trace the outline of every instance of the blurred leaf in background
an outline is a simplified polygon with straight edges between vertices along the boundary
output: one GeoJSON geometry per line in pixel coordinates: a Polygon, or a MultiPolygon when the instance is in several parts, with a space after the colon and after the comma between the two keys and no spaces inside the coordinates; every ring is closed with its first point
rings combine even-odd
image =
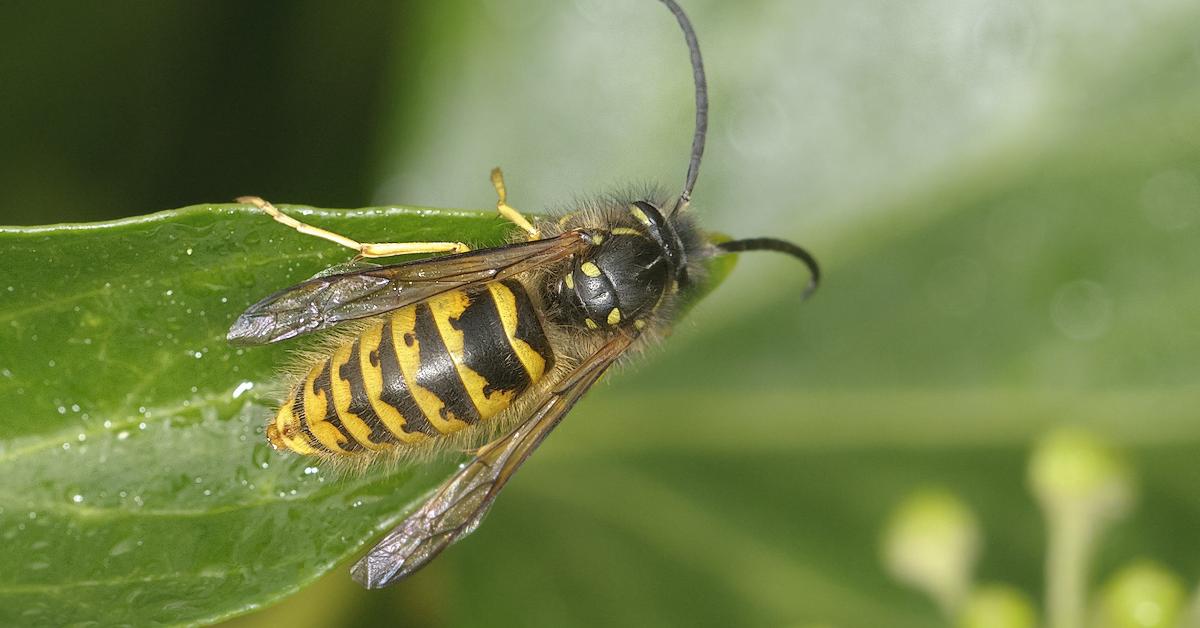
{"type": "MultiPolygon", "coordinates": [[[[1021,480],[1029,441],[1055,424],[1084,425],[1126,448],[1143,484],[1138,511],[1113,529],[1097,558],[1098,575],[1144,555],[1196,586],[1200,511],[1200,362],[1200,6],[1189,0],[849,2],[687,1],[708,63],[713,103],[710,143],[693,203],[708,227],[738,236],[771,233],[803,242],[828,265],[828,283],[810,304],[795,301],[803,279],[787,260],[747,259],[722,290],[695,310],[660,354],[591,394],[520,476],[482,529],[410,581],[381,595],[355,590],[342,571],[241,625],[348,625],[399,621],[416,625],[930,625],[940,621],[931,602],[889,580],[878,565],[876,539],[889,511],[913,488],[934,482],[969,500],[985,532],[979,577],[1039,592],[1044,538],[1037,508],[1021,480]]],[[[53,4],[3,7],[1,74],[0,120],[0,219],[25,223],[114,216],[256,193],[278,200],[340,206],[380,203],[487,207],[493,202],[486,171],[504,165],[514,206],[529,210],[564,207],[576,197],[647,179],[674,189],[682,178],[692,117],[687,55],[669,14],[651,0],[453,1],[356,6],[220,3],[113,9],[53,4]]]]}

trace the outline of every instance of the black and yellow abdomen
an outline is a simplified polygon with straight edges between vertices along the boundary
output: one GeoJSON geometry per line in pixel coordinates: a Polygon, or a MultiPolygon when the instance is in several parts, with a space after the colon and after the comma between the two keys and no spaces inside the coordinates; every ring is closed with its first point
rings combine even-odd
{"type": "Polygon", "coordinates": [[[317,363],[295,387],[266,431],[273,445],[305,454],[330,455],[357,454],[390,447],[402,447],[446,435],[497,415],[552,368],[554,357],[540,319],[523,285],[510,279],[467,290],[456,290],[395,310],[317,363]]]}

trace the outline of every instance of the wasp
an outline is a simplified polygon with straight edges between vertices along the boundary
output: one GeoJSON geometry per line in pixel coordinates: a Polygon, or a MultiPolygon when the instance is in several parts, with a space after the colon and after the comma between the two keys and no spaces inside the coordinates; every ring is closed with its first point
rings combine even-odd
{"type": "Polygon", "coordinates": [[[810,278],[803,296],[813,292],[821,276],[816,259],[803,248],[781,239],[759,238],[720,241],[700,229],[688,208],[704,150],[708,115],[707,81],[695,32],[683,9],[673,0],[660,0],[675,16],[689,49],[694,81],[695,127],[684,187],[674,199],[657,193],[606,197],[558,212],[558,216],[528,218],[509,205],[501,170],[492,171],[498,213],[514,225],[511,244],[472,251],[461,242],[362,243],[294,219],[258,197],[241,197],[292,229],[357,250],[356,260],[412,254],[442,254],[404,263],[334,269],[269,296],[249,307],[232,325],[227,339],[241,345],[267,344],[335,327],[349,328],[309,363],[265,431],[273,447],[330,461],[370,462],[384,455],[446,451],[464,443],[486,443],[424,502],[351,568],[352,577],[367,588],[385,587],[417,571],[450,545],[475,530],[505,484],[591,386],[616,362],[635,354],[667,333],[689,296],[706,283],[706,261],[720,255],[765,249],[793,255],[807,266],[810,278]]]}

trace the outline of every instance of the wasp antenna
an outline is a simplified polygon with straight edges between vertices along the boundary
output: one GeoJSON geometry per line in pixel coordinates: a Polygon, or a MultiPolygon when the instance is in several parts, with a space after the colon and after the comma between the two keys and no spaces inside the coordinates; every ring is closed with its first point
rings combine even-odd
{"type": "Polygon", "coordinates": [[[700,164],[705,145],[708,115],[707,83],[700,50],[696,35],[689,19],[683,9],[673,0],[660,0],[675,16],[682,30],[689,49],[694,81],[695,97],[695,127],[692,144],[690,160],[683,189],[671,213],[672,215],[688,202],[697,178],[700,164]]]}
{"type": "Polygon", "coordinates": [[[732,253],[761,250],[782,252],[797,258],[803,262],[809,270],[811,278],[803,293],[802,298],[807,298],[817,289],[820,279],[820,270],[819,265],[814,256],[800,246],[784,240],[762,237],[728,241],[715,245],[725,253],[732,253]]]}

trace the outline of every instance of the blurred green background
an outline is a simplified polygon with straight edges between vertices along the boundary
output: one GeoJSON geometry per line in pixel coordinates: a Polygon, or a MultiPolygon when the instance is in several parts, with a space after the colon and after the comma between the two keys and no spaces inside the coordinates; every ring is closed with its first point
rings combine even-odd
{"type": "MultiPolygon", "coordinates": [[[[1092,580],[1137,556],[1154,556],[1194,586],[1200,571],[1200,282],[1200,6],[1191,0],[800,2],[686,0],[707,60],[712,103],[709,143],[693,205],[708,227],[737,236],[776,235],[807,245],[827,267],[827,284],[809,304],[796,302],[805,278],[793,261],[747,256],[721,291],[694,311],[663,350],[594,391],[515,481],[481,530],[410,581],[384,593],[360,592],[342,569],[274,608],[234,621],[242,626],[461,625],[930,625],[940,620],[933,603],[890,579],[880,565],[878,538],[888,512],[911,490],[930,484],[950,487],[977,511],[986,538],[979,574],[1039,594],[1045,533],[1023,475],[1030,442],[1053,425],[1082,425],[1120,444],[1139,471],[1137,512],[1106,536],[1092,580]]],[[[448,0],[441,2],[0,3],[0,225],[105,219],[255,194],[280,202],[342,208],[386,203],[485,208],[494,203],[487,170],[504,166],[513,205],[529,211],[569,207],[575,198],[632,182],[657,181],[674,191],[682,180],[693,115],[686,52],[670,14],[653,0],[448,0]]]]}

